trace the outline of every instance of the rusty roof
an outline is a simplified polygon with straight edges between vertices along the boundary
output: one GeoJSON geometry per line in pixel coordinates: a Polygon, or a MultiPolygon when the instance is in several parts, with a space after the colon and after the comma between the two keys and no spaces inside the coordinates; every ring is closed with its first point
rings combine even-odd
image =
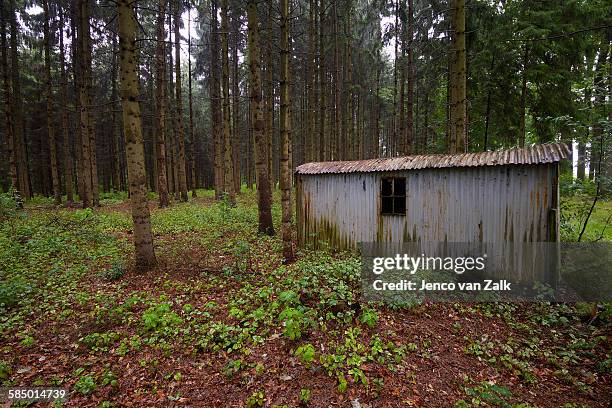
{"type": "Polygon", "coordinates": [[[563,143],[553,143],[549,144],[541,144],[523,148],[516,148],[474,153],[414,155],[408,156],[348,161],[314,162],[302,164],[296,168],[296,174],[331,174],[365,172],[390,171],[436,168],[469,167],[505,165],[516,164],[520,165],[554,163],[569,156],[569,148],[563,143]]]}

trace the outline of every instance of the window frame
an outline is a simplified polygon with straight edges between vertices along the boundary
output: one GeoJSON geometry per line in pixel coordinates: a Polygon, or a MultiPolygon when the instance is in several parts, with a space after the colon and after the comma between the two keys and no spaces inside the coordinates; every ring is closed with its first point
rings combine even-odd
{"type": "Polygon", "coordinates": [[[406,216],[406,192],[406,177],[391,176],[381,177],[381,183],[379,195],[380,199],[380,214],[388,216],[406,216]],[[383,191],[385,180],[391,180],[391,195],[385,195],[383,191]],[[396,180],[402,180],[404,185],[403,191],[404,190],[403,194],[396,194],[396,180]],[[403,200],[403,212],[396,211],[395,203],[398,198],[403,200]],[[389,200],[391,203],[391,212],[389,212],[384,210],[385,206],[383,203],[384,200],[389,200]]]}

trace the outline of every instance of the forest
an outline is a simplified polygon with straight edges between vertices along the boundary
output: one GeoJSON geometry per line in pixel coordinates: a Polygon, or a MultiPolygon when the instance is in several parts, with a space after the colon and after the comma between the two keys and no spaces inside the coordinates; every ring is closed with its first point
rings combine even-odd
{"type": "MultiPolygon", "coordinates": [[[[559,241],[608,244],[612,233],[612,2],[601,0],[0,0],[0,381],[4,391],[13,388],[54,387],[69,392],[64,399],[8,398],[13,405],[100,406],[394,407],[398,406],[605,407],[612,396],[612,353],[610,349],[612,298],[596,302],[375,302],[363,300],[360,277],[363,264],[358,251],[337,246],[336,220],[320,221],[333,240],[304,230],[309,207],[315,207],[316,195],[305,195],[300,182],[305,170],[369,165],[377,159],[442,160],[446,157],[485,158],[484,154],[566,144],[569,154],[553,168],[559,241]]],[[[406,184],[400,197],[392,186],[388,197],[404,199],[400,212],[406,213],[406,184]]]]}

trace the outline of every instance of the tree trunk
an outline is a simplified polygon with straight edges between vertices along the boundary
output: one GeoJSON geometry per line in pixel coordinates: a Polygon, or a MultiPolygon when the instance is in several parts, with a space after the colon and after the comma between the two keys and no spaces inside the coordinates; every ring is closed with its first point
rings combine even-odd
{"type": "MultiPolygon", "coordinates": [[[[586,176],[586,142],[589,138],[590,132],[589,126],[586,126],[586,129],[584,137],[578,137],[577,158],[577,173],[576,175],[579,180],[584,180],[586,176]]],[[[590,123],[592,105],[591,101],[592,93],[592,88],[590,84],[586,84],[584,94],[584,102],[587,112],[587,123],[590,123]]],[[[587,52],[585,57],[586,65],[585,74],[588,75],[592,72],[595,54],[594,52],[587,52]]]]}
{"type": "Polygon", "coordinates": [[[594,81],[594,107],[595,113],[594,122],[592,126],[592,133],[590,166],[590,174],[589,178],[597,182],[601,182],[602,171],[600,164],[602,162],[601,151],[606,149],[604,141],[605,136],[603,123],[606,119],[605,113],[606,109],[607,84],[604,76],[605,72],[605,65],[608,58],[609,46],[607,39],[603,39],[600,46],[598,60],[596,65],[594,81]]]}
{"type": "Polygon", "coordinates": [[[398,95],[398,90],[399,68],[401,65],[400,59],[398,56],[399,45],[402,41],[401,37],[399,20],[400,8],[400,0],[395,0],[395,7],[394,44],[394,52],[393,59],[394,57],[393,76],[394,83],[393,90],[393,120],[390,140],[386,140],[389,147],[394,141],[398,139],[398,134],[402,120],[400,117],[400,103],[398,95]]]}
{"type": "Polygon", "coordinates": [[[89,134],[90,128],[90,111],[89,84],[90,77],[88,64],[90,69],[88,54],[89,21],[88,0],[78,0],[78,23],[79,77],[80,127],[81,150],[80,171],[82,178],[82,188],[79,192],[81,196],[82,204],[83,208],[93,207],[93,192],[92,177],[91,154],[91,139],[89,134]]]}
{"type": "Polygon", "coordinates": [[[231,108],[232,114],[232,135],[231,139],[233,144],[232,155],[234,191],[239,195],[241,188],[241,156],[242,140],[239,119],[240,115],[239,102],[239,65],[238,54],[240,31],[240,24],[238,10],[233,10],[232,15],[232,76],[232,104],[231,108]]]}
{"type": "Polygon", "coordinates": [[[119,147],[119,138],[120,134],[119,125],[117,118],[115,101],[117,100],[117,42],[116,35],[112,34],[113,52],[112,73],[111,84],[111,115],[112,127],[110,131],[111,133],[111,139],[110,141],[113,153],[111,158],[112,168],[112,181],[113,189],[116,193],[121,190],[121,151],[119,147]]]}
{"type": "Polygon", "coordinates": [[[412,153],[415,144],[413,111],[414,89],[414,72],[413,49],[413,38],[414,34],[413,21],[413,0],[408,0],[406,44],[407,51],[406,60],[406,128],[405,135],[401,135],[404,139],[405,147],[402,154],[407,155],[412,153]]]}
{"type": "Polygon", "coordinates": [[[519,146],[524,148],[526,137],[526,129],[525,125],[526,117],[526,105],[527,83],[527,74],[528,52],[528,48],[525,43],[524,48],[522,65],[521,84],[520,108],[519,127],[519,146]]]}
{"type": "Polygon", "coordinates": [[[326,83],[325,60],[324,36],[323,36],[326,6],[325,5],[325,0],[320,0],[319,11],[319,89],[320,93],[319,98],[320,109],[319,114],[319,132],[320,154],[320,160],[324,161],[329,159],[329,154],[327,149],[326,130],[326,83]]]}
{"type": "Polygon", "coordinates": [[[169,43],[170,45],[168,55],[168,81],[169,111],[172,112],[170,117],[172,125],[171,130],[168,134],[167,149],[167,157],[169,157],[169,192],[173,194],[176,201],[180,201],[180,191],[178,175],[178,146],[177,148],[178,138],[177,132],[178,124],[178,119],[176,105],[176,89],[174,77],[175,66],[174,63],[174,50],[172,46],[174,34],[173,26],[174,14],[171,12],[168,13],[169,43]]]}
{"type": "Polygon", "coordinates": [[[175,60],[175,70],[176,78],[175,82],[176,88],[176,102],[177,130],[176,134],[178,141],[178,157],[176,157],[178,171],[177,175],[181,201],[185,202],[188,201],[188,195],[186,175],[185,139],[184,134],[184,128],[182,110],[182,91],[180,49],[180,40],[181,4],[181,0],[175,0],[175,16],[174,20],[175,40],[175,51],[176,55],[175,60]]]}
{"type": "Polygon", "coordinates": [[[53,123],[54,112],[53,111],[53,97],[51,71],[51,42],[49,26],[50,17],[48,0],[43,0],[43,7],[44,16],[43,27],[44,54],[45,76],[45,88],[46,110],[47,132],[50,154],[50,160],[52,184],[55,205],[61,205],[61,196],[59,175],[58,166],[56,140],[53,123]]]}
{"type": "Polygon", "coordinates": [[[19,63],[18,44],[18,34],[16,16],[15,0],[10,0],[10,20],[9,18],[11,36],[10,37],[12,88],[12,110],[11,114],[13,121],[13,137],[17,168],[17,174],[19,182],[19,194],[25,199],[31,198],[32,194],[31,195],[28,159],[26,152],[25,142],[23,128],[24,130],[23,107],[21,89],[21,83],[19,63]]]}
{"type": "Polygon", "coordinates": [[[352,53],[352,27],[351,22],[352,4],[351,0],[349,0],[347,5],[346,30],[345,36],[346,40],[346,54],[345,61],[346,69],[345,86],[346,102],[342,105],[346,106],[344,117],[345,124],[343,127],[346,134],[346,155],[345,159],[350,160],[355,160],[355,154],[353,128],[353,103],[352,82],[353,78],[352,53]]]}
{"type": "Polygon", "coordinates": [[[0,53],[2,69],[2,80],[4,96],[5,132],[5,137],[7,141],[7,155],[9,158],[9,171],[10,185],[13,190],[14,197],[21,208],[21,199],[19,193],[19,185],[17,163],[17,155],[14,131],[14,126],[12,116],[12,99],[9,76],[9,68],[7,51],[8,51],[6,35],[7,35],[6,20],[7,11],[4,7],[4,2],[0,2],[0,53]]]}
{"type": "Polygon", "coordinates": [[[280,180],[282,212],[282,228],[283,254],[285,263],[293,262],[294,258],[292,243],[292,234],[291,225],[292,221],[291,200],[291,170],[289,164],[289,154],[291,139],[291,101],[289,91],[290,72],[289,71],[289,30],[288,26],[289,16],[289,11],[288,0],[281,0],[281,21],[280,25],[281,31],[281,82],[280,86],[281,110],[280,116],[281,134],[281,164],[280,169],[281,175],[280,180]]]}
{"type": "Polygon", "coordinates": [[[83,160],[82,155],[81,109],[80,96],[80,91],[82,86],[81,65],[80,39],[77,35],[77,31],[80,31],[80,2],[73,2],[71,5],[71,47],[73,82],[73,87],[75,111],[75,115],[76,119],[72,129],[75,154],[75,166],[73,167],[76,177],[76,191],[81,202],[83,198],[84,182],[84,176],[82,170],[82,164],[83,160]]]}
{"type": "Polygon", "coordinates": [[[94,113],[92,99],[93,79],[92,68],[92,46],[90,30],[90,18],[89,3],[86,0],[82,10],[82,22],[84,29],[84,34],[82,39],[83,43],[83,60],[85,63],[85,70],[83,71],[86,94],[87,106],[87,133],[89,136],[89,159],[91,182],[91,200],[93,206],[99,206],[99,186],[97,166],[97,158],[96,129],[94,117],[94,113]]]}
{"type": "Polygon", "coordinates": [[[189,152],[190,160],[189,158],[190,172],[190,183],[192,191],[192,198],[198,197],[196,192],[197,186],[195,158],[195,137],[193,115],[193,105],[192,82],[191,46],[191,7],[189,7],[188,14],[188,92],[189,114],[189,152]]]}
{"type": "Polygon", "coordinates": [[[339,55],[338,32],[338,24],[337,1],[334,1],[333,6],[333,28],[334,32],[333,39],[334,50],[333,59],[333,75],[334,79],[333,86],[333,96],[334,100],[333,103],[334,107],[333,112],[334,125],[333,132],[334,133],[331,142],[331,160],[340,160],[339,154],[340,138],[341,131],[340,126],[341,121],[339,117],[340,103],[340,84],[341,82],[339,72],[339,55]]]}
{"type": "MultiPolygon", "coordinates": [[[[488,144],[489,128],[491,112],[491,100],[492,88],[491,84],[493,79],[490,76],[487,85],[486,113],[485,114],[485,127],[484,136],[483,151],[488,151],[488,144]]],[[[494,68],[495,59],[495,55],[492,55],[491,63],[489,73],[489,77],[492,73],[494,68]]]]}
{"type": "Polygon", "coordinates": [[[221,128],[221,120],[219,67],[218,63],[219,59],[219,41],[218,22],[217,18],[218,12],[218,5],[217,0],[211,0],[211,40],[210,44],[211,50],[210,80],[211,116],[214,150],[214,177],[215,199],[221,200],[224,187],[223,150],[221,128]]]}
{"type": "Polygon", "coordinates": [[[234,187],[233,168],[233,159],[232,152],[233,148],[231,138],[231,115],[230,108],[229,79],[228,32],[229,28],[228,19],[228,0],[222,0],[221,7],[221,37],[222,69],[223,117],[223,132],[225,177],[224,191],[231,206],[236,205],[236,196],[234,187]]]}
{"type": "Polygon", "coordinates": [[[268,170],[268,166],[266,162],[266,147],[267,141],[264,132],[264,124],[263,105],[261,87],[260,47],[257,8],[256,0],[248,0],[247,4],[248,26],[248,58],[250,82],[250,102],[252,110],[252,125],[255,148],[255,160],[257,175],[259,221],[259,232],[274,236],[274,229],[272,220],[271,205],[271,189],[268,170]]]}
{"type": "Polygon", "coordinates": [[[405,111],[405,99],[406,67],[403,65],[406,57],[406,45],[403,40],[400,45],[401,50],[400,51],[401,56],[400,60],[399,77],[399,91],[398,114],[399,126],[398,137],[392,139],[391,150],[391,156],[400,155],[404,155],[406,138],[405,137],[406,128],[405,111]]]}
{"type": "Polygon", "coordinates": [[[273,74],[272,46],[273,38],[273,28],[272,24],[273,16],[272,17],[273,9],[272,4],[274,0],[266,0],[267,8],[266,46],[265,59],[266,57],[265,66],[264,93],[265,103],[265,123],[267,146],[267,158],[268,172],[271,182],[272,189],[276,187],[275,172],[273,168],[273,160],[274,152],[273,148],[274,128],[274,97],[273,74]]]}
{"type": "Polygon", "coordinates": [[[308,37],[308,46],[307,63],[306,67],[307,71],[306,79],[307,83],[307,99],[306,103],[307,107],[306,120],[306,132],[304,135],[304,161],[309,162],[314,161],[316,156],[314,153],[315,145],[315,140],[311,130],[315,128],[315,77],[315,41],[315,16],[314,3],[318,0],[309,0],[309,14],[308,37]]]}
{"type": "Polygon", "coordinates": [[[253,155],[254,141],[253,143],[252,120],[252,112],[250,100],[247,104],[247,129],[246,156],[247,178],[247,188],[252,190],[254,184],[255,172],[253,155]]]}
{"type": "Polygon", "coordinates": [[[451,56],[453,56],[451,75],[451,134],[450,153],[456,153],[467,151],[467,106],[466,83],[466,63],[465,28],[465,0],[454,0],[453,21],[453,31],[451,56]]]}
{"type": "Polygon", "coordinates": [[[166,114],[166,86],[165,82],[166,74],[165,24],[166,4],[167,0],[159,0],[158,7],[159,8],[156,25],[156,34],[157,38],[156,49],[156,108],[157,112],[156,119],[156,139],[157,177],[157,187],[159,199],[159,207],[162,208],[169,206],[166,155],[166,134],[165,130],[166,114]]]}
{"type": "Polygon", "coordinates": [[[148,269],[154,267],[157,263],[154,250],[149,210],[147,200],[146,179],[140,108],[138,100],[139,95],[135,37],[137,26],[136,16],[130,0],[118,0],[119,25],[121,92],[123,111],[123,120],[127,154],[129,187],[134,227],[135,259],[137,268],[148,269]]]}

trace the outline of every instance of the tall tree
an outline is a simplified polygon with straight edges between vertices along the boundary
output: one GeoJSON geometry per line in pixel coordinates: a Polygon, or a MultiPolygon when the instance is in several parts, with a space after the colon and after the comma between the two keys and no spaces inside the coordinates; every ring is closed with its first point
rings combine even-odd
{"type": "Polygon", "coordinates": [[[608,119],[605,114],[606,112],[606,97],[608,90],[606,78],[608,73],[606,67],[610,50],[610,39],[606,38],[602,38],[600,44],[594,79],[594,89],[593,87],[595,116],[592,126],[592,135],[590,169],[590,178],[601,184],[605,166],[601,165],[605,158],[606,141],[604,135],[604,122],[608,119]],[[601,155],[604,151],[604,156],[601,155]]]}
{"type": "Polygon", "coordinates": [[[450,138],[449,148],[451,153],[463,152],[467,150],[467,104],[466,83],[467,79],[466,64],[465,19],[465,0],[453,0],[452,35],[451,50],[450,54],[452,58],[451,77],[450,138]]]}
{"type": "Polygon", "coordinates": [[[283,256],[286,262],[292,262],[294,258],[292,243],[292,234],[291,225],[292,221],[291,200],[291,171],[289,163],[289,159],[291,139],[291,102],[289,85],[290,81],[290,72],[289,61],[290,57],[289,32],[289,0],[280,0],[281,14],[281,71],[280,96],[281,146],[280,169],[281,176],[280,180],[282,212],[282,226],[283,256]]]}
{"type": "Polygon", "coordinates": [[[117,56],[118,52],[117,41],[117,37],[113,32],[112,37],[113,57],[111,75],[111,142],[111,148],[113,156],[111,160],[113,191],[121,191],[121,160],[120,137],[120,125],[116,113],[117,88],[118,60],[117,56]]]}
{"type": "Polygon", "coordinates": [[[267,143],[267,150],[266,148],[268,171],[273,189],[275,187],[276,179],[275,168],[273,167],[275,148],[273,141],[274,139],[274,119],[275,91],[273,81],[273,62],[272,55],[273,33],[273,0],[266,0],[267,9],[265,38],[266,42],[265,51],[265,60],[264,64],[265,70],[264,85],[263,83],[265,118],[265,132],[267,143]]]}
{"type": "Polygon", "coordinates": [[[326,115],[327,111],[326,104],[326,70],[324,38],[324,30],[326,5],[324,0],[320,0],[319,10],[319,105],[320,109],[319,114],[319,144],[320,150],[319,155],[319,159],[324,161],[329,159],[329,154],[327,149],[326,130],[326,115]]]}
{"type": "Polygon", "coordinates": [[[169,200],[167,176],[166,151],[166,134],[165,130],[166,124],[166,85],[165,81],[166,77],[165,20],[166,6],[167,0],[158,0],[158,12],[156,24],[156,34],[157,38],[156,49],[156,108],[157,112],[156,119],[156,139],[157,173],[157,191],[159,198],[159,205],[161,209],[169,205],[169,200]]]}
{"type": "MultiPolygon", "coordinates": [[[[17,163],[17,151],[15,147],[15,141],[12,114],[12,101],[9,74],[7,38],[6,16],[7,12],[4,7],[4,2],[0,2],[0,53],[2,73],[2,82],[4,98],[4,110],[5,122],[4,124],[5,138],[7,142],[7,153],[9,160],[9,175],[11,186],[16,197],[19,197],[19,185],[17,163]]],[[[20,198],[17,203],[21,203],[20,198]]]]}
{"type": "Polygon", "coordinates": [[[257,4],[256,0],[247,0],[247,7],[248,31],[248,56],[250,91],[250,101],[252,122],[253,136],[255,147],[255,163],[257,175],[258,202],[259,222],[259,232],[274,236],[274,230],[271,209],[271,189],[267,163],[265,162],[266,158],[266,146],[267,142],[264,132],[264,125],[263,102],[261,84],[261,69],[260,60],[261,56],[257,4]]]}
{"type": "Polygon", "coordinates": [[[334,1],[332,6],[333,14],[333,104],[333,136],[331,141],[330,156],[331,160],[338,160],[338,158],[341,128],[340,127],[341,121],[339,117],[340,109],[340,87],[341,81],[340,77],[339,60],[338,22],[339,21],[337,6],[337,1],[334,1]]]}
{"type": "Polygon", "coordinates": [[[233,179],[235,192],[239,195],[241,187],[241,136],[239,119],[240,115],[239,99],[240,97],[239,74],[239,61],[238,52],[241,32],[240,27],[240,13],[239,8],[235,7],[232,11],[232,76],[232,104],[231,109],[232,113],[232,133],[231,138],[233,147],[232,152],[233,179]]]}
{"type": "Polygon", "coordinates": [[[123,109],[123,120],[127,154],[129,187],[134,227],[135,261],[138,268],[147,269],[154,267],[157,263],[154,250],[149,210],[147,200],[146,177],[140,106],[138,100],[139,94],[138,63],[136,53],[136,36],[137,22],[132,0],[118,0],[117,4],[118,10],[120,57],[121,96],[123,109]]]}
{"type": "Polygon", "coordinates": [[[15,151],[19,184],[19,194],[27,200],[32,196],[30,187],[29,162],[26,152],[24,134],[23,99],[21,88],[21,74],[19,61],[18,42],[18,36],[15,0],[10,0],[9,20],[10,26],[10,46],[12,97],[12,111],[13,137],[14,143],[13,148],[15,151]]]}
{"type": "Polygon", "coordinates": [[[91,93],[91,54],[90,47],[89,4],[88,0],[78,0],[77,6],[78,10],[77,20],[78,32],[79,67],[78,72],[80,77],[79,82],[80,129],[81,151],[81,156],[79,173],[81,174],[82,185],[79,193],[82,201],[83,209],[95,205],[93,195],[93,190],[97,187],[92,183],[93,173],[91,156],[92,150],[91,142],[95,140],[91,133],[93,133],[90,91],[91,93]]]}
{"type": "Polygon", "coordinates": [[[198,196],[196,190],[197,188],[195,150],[195,139],[193,109],[192,73],[191,52],[191,5],[188,10],[188,94],[189,116],[189,154],[190,176],[190,184],[192,191],[192,197],[194,198],[198,196]]]}
{"type": "Polygon", "coordinates": [[[214,180],[215,198],[218,200],[222,198],[224,187],[223,148],[223,144],[221,118],[221,107],[219,69],[219,41],[218,18],[218,0],[211,0],[211,31],[210,50],[211,54],[210,65],[210,78],[209,83],[210,87],[211,125],[212,134],[214,145],[214,180]]]}
{"type": "Polygon", "coordinates": [[[401,136],[404,140],[404,148],[402,154],[411,154],[414,147],[414,117],[413,113],[414,107],[414,60],[413,55],[414,41],[414,15],[413,7],[414,0],[407,0],[406,33],[406,91],[406,128],[405,134],[401,136]]]}
{"type": "Polygon", "coordinates": [[[528,60],[528,52],[529,52],[527,43],[524,44],[522,61],[521,84],[520,109],[519,124],[519,146],[524,148],[526,137],[526,120],[527,98],[527,82],[528,60]]]}
{"type": "Polygon", "coordinates": [[[59,4],[59,28],[60,26],[59,43],[60,71],[60,102],[61,115],[64,165],[64,174],[65,188],[68,206],[72,205],[73,201],[73,159],[69,134],[70,134],[68,120],[67,94],[68,86],[67,76],[65,64],[64,33],[64,12],[63,5],[59,4]]]}
{"type": "Polygon", "coordinates": [[[347,124],[346,128],[349,153],[348,159],[352,160],[356,159],[356,152],[354,136],[354,122],[353,101],[354,97],[353,92],[353,68],[352,51],[353,45],[352,38],[353,40],[352,31],[352,0],[349,0],[347,22],[346,37],[346,61],[347,69],[346,84],[345,88],[347,93],[347,115],[346,113],[347,120],[347,124]]]}
{"type": "Polygon", "coordinates": [[[315,2],[319,0],[309,0],[308,44],[307,65],[306,69],[307,75],[307,99],[306,130],[304,145],[304,162],[310,162],[316,160],[315,149],[316,144],[312,129],[316,129],[315,122],[315,91],[316,87],[315,62],[315,45],[316,41],[315,32],[315,23],[316,17],[315,10],[315,2]]]}
{"type": "Polygon", "coordinates": [[[175,82],[176,90],[176,102],[177,130],[176,135],[178,139],[178,157],[176,157],[178,168],[178,183],[181,201],[188,202],[188,196],[186,174],[185,140],[184,133],[182,102],[181,59],[180,56],[181,49],[180,42],[181,38],[180,34],[181,12],[181,0],[174,0],[175,7],[174,12],[175,48],[175,70],[176,78],[175,82]]]}
{"type": "Polygon", "coordinates": [[[228,0],[222,0],[221,7],[221,42],[222,64],[222,90],[223,102],[222,106],[223,112],[223,132],[225,181],[224,184],[224,191],[231,206],[235,205],[236,197],[234,186],[233,163],[231,132],[231,117],[230,106],[229,83],[229,65],[228,32],[229,28],[228,19],[228,0]]]}
{"type": "Polygon", "coordinates": [[[49,4],[48,0],[43,0],[43,12],[44,16],[43,27],[44,54],[45,68],[45,87],[47,132],[50,154],[50,160],[54,201],[55,205],[61,205],[61,200],[60,185],[57,154],[57,146],[54,128],[53,118],[54,118],[52,81],[51,72],[51,53],[52,41],[49,27],[51,18],[49,10],[49,4]]]}

